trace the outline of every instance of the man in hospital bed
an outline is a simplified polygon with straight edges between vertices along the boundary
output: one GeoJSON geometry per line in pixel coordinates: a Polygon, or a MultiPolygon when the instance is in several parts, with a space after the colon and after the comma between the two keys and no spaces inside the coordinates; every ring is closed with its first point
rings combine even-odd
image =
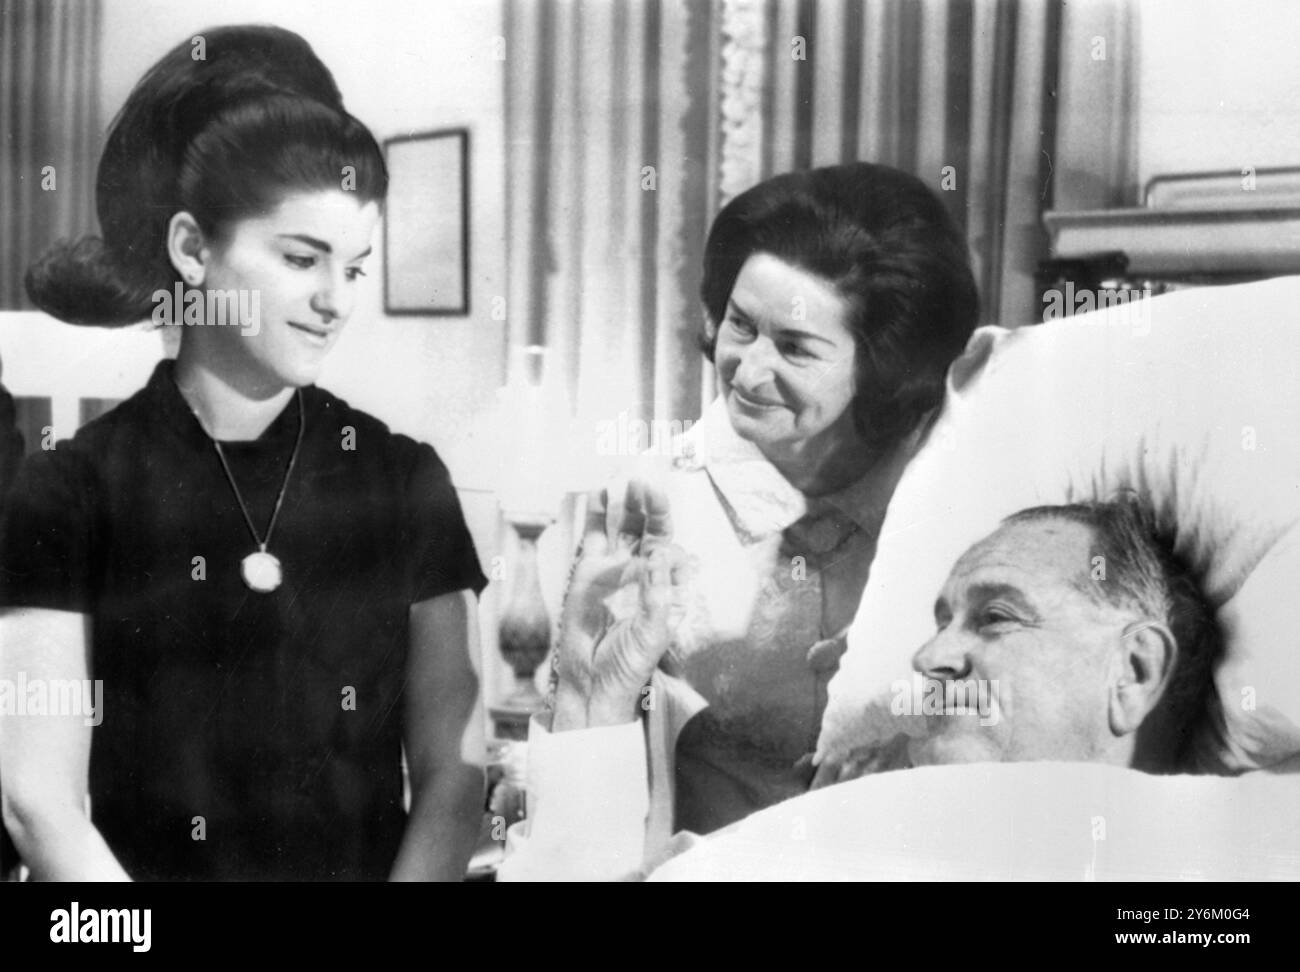
{"type": "MultiPolygon", "coordinates": [[[[656,879],[1049,878],[1295,878],[1300,876],[1300,776],[1248,770],[1281,768],[1300,751],[1294,686],[1297,666],[1300,483],[1300,281],[1291,279],[1158,297],[1141,332],[1104,314],[1046,327],[979,332],[952,373],[943,417],[892,501],[872,575],[828,709],[819,750],[822,782],[899,764],[921,764],[903,773],[874,773],[785,802],[677,854],[689,838],[643,854],[646,782],[642,727],[623,703],[589,696],[586,708],[556,704],[572,732],[535,733],[530,748],[530,832],[502,867],[504,879],[610,878],[653,871],[656,879]],[[1147,580],[1133,583],[1106,553],[1108,528],[1080,523],[1074,513],[1036,513],[1001,523],[1020,508],[1102,499],[1131,489],[1171,531],[1172,548],[1193,568],[1226,643],[1217,666],[1213,633],[1160,613],[1147,580]],[[923,672],[949,681],[986,680],[997,721],[951,710],[940,716],[896,705],[905,652],[923,672]],[[1179,653],[1197,643],[1190,684],[1179,688],[1179,653]],[[1169,708],[1199,698],[1197,716],[1179,727],[1169,708]],[[1185,770],[1192,762],[1223,775],[1153,775],[1139,770],[1185,770]]],[[[656,555],[642,585],[652,605],[672,583],[670,554],[656,555]]]]}
{"type": "MultiPolygon", "coordinates": [[[[1214,619],[1184,567],[1156,537],[1149,517],[1135,500],[1032,509],[1016,514],[958,559],[934,606],[936,633],[913,656],[920,690],[941,694],[938,706],[914,696],[896,710],[924,714],[923,725],[876,751],[860,753],[841,765],[842,776],[902,767],[964,763],[1052,760],[1169,772],[1191,769],[1188,741],[1214,701],[1210,672],[1220,643],[1214,619]]],[[[641,836],[646,809],[645,745],[638,721],[643,683],[668,645],[666,613],[672,585],[684,583],[663,538],[647,535],[641,616],[622,621],[631,638],[613,629],[593,668],[561,665],[556,733],[534,732],[532,831],[502,868],[505,879],[622,877],[642,869],[641,836]],[[584,715],[570,702],[579,696],[585,703],[584,715]]],[[[741,855],[719,875],[708,854],[691,854],[675,867],[695,868],[707,861],[709,876],[793,877],[820,864],[832,866],[818,877],[882,876],[909,843],[874,848],[877,860],[841,854],[852,841],[834,841],[832,862],[799,855],[821,795],[789,801],[778,813],[756,814],[802,822],[789,841],[746,840],[747,821],[720,839],[741,842],[741,855]]],[[[1104,840],[1104,818],[1078,828],[1090,841],[1074,863],[1081,878],[1094,863],[1093,826],[1104,840]]],[[[1092,785],[1107,785],[1108,774],[1069,764],[1067,773],[1092,785]]],[[[600,519],[583,544],[587,556],[604,556],[600,519]]],[[[1061,811],[1079,798],[1076,787],[1066,787],[1047,804],[1061,811]]],[[[887,817],[896,829],[900,816],[865,804],[863,822],[887,817]]],[[[963,800],[961,781],[933,797],[959,805],[963,800]]],[[[952,862],[967,873],[987,852],[952,862]]],[[[987,836],[981,826],[965,835],[972,845],[987,836]]],[[[890,799],[865,788],[857,797],[872,801],[890,799]]],[[[695,843],[681,836],[669,854],[695,843]]],[[[899,683],[895,693],[915,692],[910,683],[899,683]]],[[[1007,802],[1003,824],[1018,811],[1007,802]]]]}
{"type": "MultiPolygon", "coordinates": [[[[924,726],[916,737],[903,734],[892,755],[906,766],[987,761],[1070,760],[1133,767],[1151,772],[1195,772],[1194,729],[1216,703],[1210,674],[1220,646],[1218,628],[1190,573],[1159,538],[1150,516],[1135,499],[1105,503],[1033,508],[1016,514],[959,558],[933,608],[936,632],[915,654],[912,665],[923,679],[895,685],[894,711],[924,714],[924,726]]],[[[868,750],[867,765],[844,764],[839,778],[890,765],[868,750]]]]}

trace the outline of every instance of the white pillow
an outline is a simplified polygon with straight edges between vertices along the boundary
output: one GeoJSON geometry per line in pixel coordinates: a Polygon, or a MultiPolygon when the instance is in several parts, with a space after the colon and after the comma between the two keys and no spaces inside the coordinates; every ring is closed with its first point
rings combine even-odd
{"type": "Polygon", "coordinates": [[[933,633],[932,602],[958,556],[1012,512],[1031,506],[1110,498],[1120,488],[1133,488],[1176,528],[1175,548],[1204,574],[1205,590],[1227,634],[1226,659],[1215,676],[1226,723],[1205,744],[1230,772],[1266,766],[1300,753],[1300,410],[1300,276],[1229,287],[1193,289],[1029,328],[981,328],[950,372],[945,407],[926,444],[906,471],[890,504],[869,579],[840,671],[832,682],[818,750],[821,758],[833,758],[900,732],[900,717],[889,714],[891,684],[911,676],[910,657],[933,633]]]}

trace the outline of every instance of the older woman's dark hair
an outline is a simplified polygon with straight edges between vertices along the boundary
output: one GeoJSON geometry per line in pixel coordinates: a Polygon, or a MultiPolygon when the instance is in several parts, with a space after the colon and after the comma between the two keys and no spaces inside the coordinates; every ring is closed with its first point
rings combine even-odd
{"type": "Polygon", "coordinates": [[[302,38],[288,30],[260,25],[208,29],[172,49],[138,82],[113,123],[98,168],[96,200],[102,236],[57,244],[29,269],[24,282],[35,305],[69,323],[110,326],[133,323],[150,317],[155,290],[169,290],[178,278],[167,254],[166,228],[175,212],[189,211],[204,232],[217,240],[235,221],[270,212],[291,192],[349,188],[362,202],[383,201],[388,176],[380,148],[367,128],[346,112],[333,77],[302,38]]]}
{"type": "Polygon", "coordinates": [[[702,345],[710,362],[735,280],[749,256],[764,252],[830,281],[854,308],[850,325],[857,342],[857,393],[852,407],[858,429],[872,448],[887,449],[904,438],[942,401],[947,367],[962,351],[979,317],[978,295],[963,234],[938,197],[917,178],[883,165],[854,163],[777,176],[750,189],[729,203],[715,219],[705,248],[702,296],[708,319],[702,345]]]}

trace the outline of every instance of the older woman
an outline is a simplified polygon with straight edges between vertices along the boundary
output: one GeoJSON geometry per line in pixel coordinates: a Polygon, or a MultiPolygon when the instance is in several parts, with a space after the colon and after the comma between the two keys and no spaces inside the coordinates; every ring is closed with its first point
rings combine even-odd
{"type": "Polygon", "coordinates": [[[874,553],[876,536],[895,485],[943,398],[946,369],[964,347],[977,319],[978,301],[963,235],[936,195],[915,177],[882,166],[860,163],[776,176],[736,198],[717,217],[707,242],[702,293],[708,322],[703,349],[716,367],[719,395],[683,441],[681,456],[657,487],[633,489],[622,509],[593,506],[589,538],[615,523],[622,540],[607,554],[580,561],[565,613],[567,646],[582,628],[582,646],[559,657],[554,730],[632,719],[633,713],[591,713],[582,702],[603,694],[591,679],[611,677],[601,656],[628,649],[628,663],[612,669],[630,683],[649,677],[637,647],[667,635],[666,616],[651,611],[673,578],[642,578],[643,591],[614,591],[620,571],[630,563],[648,567],[650,547],[659,549],[664,570],[677,574],[671,648],[642,706],[652,712],[654,828],[709,832],[804,790],[831,675],[843,650],[843,633],[856,612],[874,553]],[[611,629],[600,618],[602,601],[632,626],[611,629]]]}

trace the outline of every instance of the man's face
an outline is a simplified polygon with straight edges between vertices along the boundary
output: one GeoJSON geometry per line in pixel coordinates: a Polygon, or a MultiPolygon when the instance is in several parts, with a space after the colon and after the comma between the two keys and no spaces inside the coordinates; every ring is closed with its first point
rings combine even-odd
{"type": "Polygon", "coordinates": [[[1092,568],[1092,529],[1063,519],[1007,524],[968,550],[957,562],[934,606],[938,633],[914,655],[913,665],[923,676],[948,682],[943,714],[927,714],[927,736],[911,742],[910,755],[915,765],[982,761],[1057,760],[1096,761],[1114,738],[1109,721],[1109,696],[1120,669],[1123,634],[1131,614],[1095,601],[1087,592],[1092,568]],[[992,701],[991,712],[972,709],[976,699],[992,701]],[[954,689],[965,689],[967,711],[954,705],[962,698],[954,689]]]}

